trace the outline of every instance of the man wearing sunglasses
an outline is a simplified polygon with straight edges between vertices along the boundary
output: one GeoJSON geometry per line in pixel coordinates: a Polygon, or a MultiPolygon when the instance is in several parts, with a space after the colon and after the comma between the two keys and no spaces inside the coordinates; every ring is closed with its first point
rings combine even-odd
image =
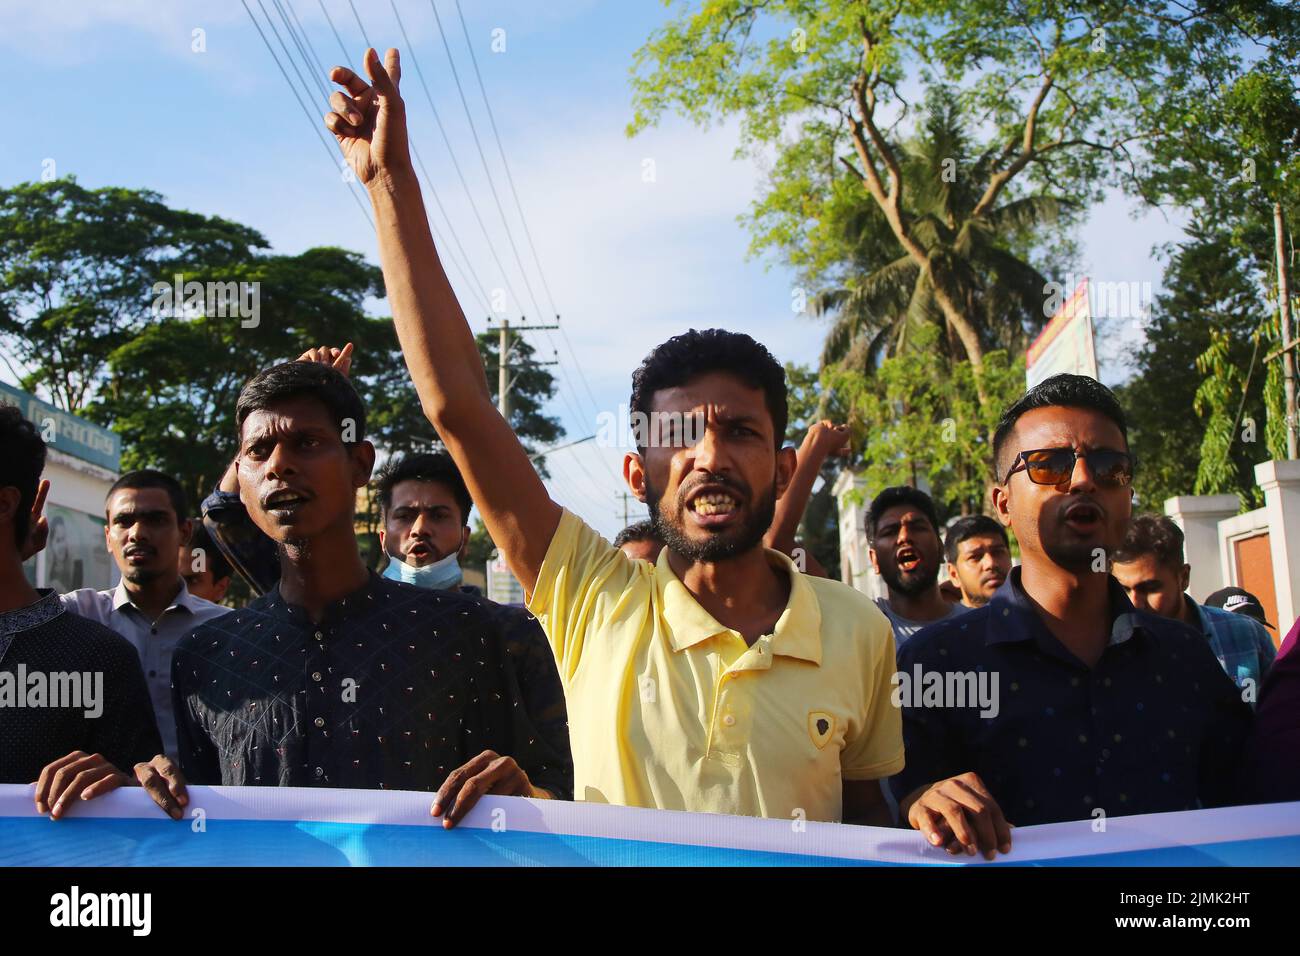
{"type": "Polygon", "coordinates": [[[898,650],[900,674],[940,673],[945,688],[962,687],[964,677],[995,690],[993,706],[950,695],[902,700],[907,767],[891,781],[903,817],[933,845],[969,854],[1011,850],[1011,826],[1055,822],[1116,816],[1190,809],[1233,801],[1238,761],[1252,716],[1201,636],[1177,621],[1135,610],[1122,587],[1108,573],[1108,555],[1122,543],[1130,520],[1134,461],[1128,451],[1125,415],[1111,392],[1091,377],[1057,374],[1035,387],[1004,412],[993,437],[996,480],[992,495],[997,518],[1015,531],[1023,558],[986,606],[926,628],[898,650]]]}

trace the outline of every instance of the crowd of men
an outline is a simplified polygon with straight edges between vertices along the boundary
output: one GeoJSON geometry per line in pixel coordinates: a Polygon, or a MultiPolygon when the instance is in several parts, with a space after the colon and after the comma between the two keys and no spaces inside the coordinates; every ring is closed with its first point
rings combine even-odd
{"type": "Polygon", "coordinates": [[[122,785],[142,785],[173,818],[183,815],[187,783],[431,790],[431,813],[452,827],[486,793],[694,811],[913,827],[953,854],[1010,852],[1014,825],[1300,798],[1300,663],[1294,627],[1278,654],[1248,595],[1224,592],[1200,604],[1189,597],[1181,532],[1169,519],[1131,515],[1133,471],[1124,412],[1108,389],[1091,379],[1061,374],[1035,387],[1005,410],[993,436],[992,515],[963,516],[944,528],[929,495],[910,487],[884,489],[865,519],[871,562],[888,591],[879,601],[827,577],[794,536],[824,460],[847,449],[846,428],[818,422],[798,449],[784,445],[788,414],[784,369],[764,347],[743,333],[695,329],[657,346],[632,375],[632,414],[698,425],[692,436],[657,428],[625,458],[625,482],[651,515],[610,543],[551,497],[490,395],[474,338],[440,265],[407,151],[398,54],[366,52],[368,81],[340,66],[326,123],[372,200],[388,297],[416,397],[448,452],[395,456],[373,479],[382,514],[383,573],[367,568],[354,531],[357,492],[371,482],[377,453],[366,437],[366,410],[349,380],[352,349],[321,347],[254,375],[236,402],[237,456],[194,520],[178,482],[154,470],[127,473],[107,493],[105,542],[122,575],[113,590],[36,591],[22,569],[46,538],[43,440],[15,408],[0,407],[0,674],[102,673],[100,710],[0,706],[0,783],[35,783],[35,809],[51,816],[122,785]],[[527,609],[497,605],[463,582],[459,565],[473,506],[527,594],[527,609]],[[242,609],[219,604],[235,574],[258,596],[242,609]]]}

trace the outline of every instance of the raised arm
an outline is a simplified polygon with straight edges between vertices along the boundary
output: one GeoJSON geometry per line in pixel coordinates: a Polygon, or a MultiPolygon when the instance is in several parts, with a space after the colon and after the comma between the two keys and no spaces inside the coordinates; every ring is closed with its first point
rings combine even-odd
{"type": "Polygon", "coordinates": [[[811,426],[797,453],[796,470],[785,492],[777,502],[773,520],[764,538],[764,545],[790,555],[795,544],[795,536],[822,465],[832,454],[844,454],[850,434],[847,425],[836,425],[829,421],[819,421],[811,426]]]}
{"type": "Polygon", "coordinates": [[[382,65],[375,50],[367,49],[364,62],[369,84],[345,67],[334,67],[329,77],[347,92],[334,91],[325,121],[357,177],[368,189],[374,210],[381,264],[401,348],[424,412],[459,467],[490,534],[526,590],[532,591],[548,546],[559,522],[560,507],[552,501],[517,437],[492,402],[476,343],[436,253],[416,175],[410,161],[404,105],[399,93],[400,65],[397,50],[389,49],[382,65]]]}

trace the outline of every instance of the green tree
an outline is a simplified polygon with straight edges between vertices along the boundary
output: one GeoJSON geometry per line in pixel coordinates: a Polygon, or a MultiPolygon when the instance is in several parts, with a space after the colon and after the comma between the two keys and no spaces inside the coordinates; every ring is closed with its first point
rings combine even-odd
{"type": "Polygon", "coordinates": [[[1169,76],[1141,185],[1143,196],[1151,202],[1191,208],[1198,222],[1214,224],[1215,244],[1232,246],[1224,277],[1200,276],[1201,288],[1244,283],[1254,287],[1253,305],[1234,311],[1237,320],[1210,329],[1194,369],[1200,381],[1189,407],[1181,388],[1155,398],[1172,403],[1166,417],[1189,416],[1190,406],[1204,418],[1195,484],[1199,492],[1237,491],[1248,504],[1260,500],[1250,465],[1262,458],[1287,456],[1281,361],[1263,361],[1281,345],[1274,214],[1293,226],[1300,211],[1300,92],[1295,81],[1295,64],[1300,55],[1300,20],[1291,8],[1267,3],[1237,3],[1224,7],[1236,19],[1245,40],[1238,45],[1205,49],[1169,76]]]}
{"type": "Polygon", "coordinates": [[[1099,198],[1106,184],[1132,178],[1137,157],[1130,151],[1145,139],[1167,75],[1187,71],[1186,62],[1241,37],[1231,12],[1214,3],[1189,10],[1179,3],[1055,2],[1027,4],[1002,0],[920,0],[914,3],[875,4],[857,0],[716,0],[698,5],[689,2],[636,53],[633,70],[634,112],[628,132],[642,131],[671,109],[701,124],[734,117],[740,120],[742,154],[775,155],[769,192],[783,194],[789,215],[767,226],[766,234],[790,246],[801,235],[812,236],[807,261],[819,262],[824,202],[842,194],[837,178],[870,196],[898,248],[928,279],[937,309],[970,363],[978,402],[991,400],[983,376],[986,351],[998,345],[982,336],[977,313],[961,295],[960,265],[943,242],[926,242],[927,221],[913,213],[908,196],[924,188],[907,164],[894,128],[912,107],[906,90],[952,86],[979,134],[971,153],[988,158],[966,184],[977,196],[969,216],[976,221],[1020,197],[1052,195],[1083,203],[1099,198]]]}
{"type": "Polygon", "coordinates": [[[57,406],[75,413],[94,397],[111,354],[152,321],[155,281],[171,282],[175,273],[224,272],[236,269],[268,245],[258,231],[226,220],[169,208],[155,192],[114,187],[88,190],[71,178],[39,183],[23,183],[0,191],[0,339],[11,371],[25,390],[41,393],[57,406]]]}
{"type": "MultiPolygon", "coordinates": [[[[839,529],[836,502],[831,490],[845,465],[845,459],[833,456],[824,462],[820,472],[821,484],[812,494],[806,507],[796,537],[823,566],[831,578],[838,579],[840,575],[839,529]]],[[[788,362],[785,367],[788,392],[788,422],[786,442],[798,448],[813,423],[825,419],[840,422],[848,422],[849,412],[836,394],[822,387],[819,371],[788,362]]]]}
{"type": "Polygon", "coordinates": [[[917,348],[883,360],[875,374],[869,377],[851,369],[831,367],[823,371],[822,382],[848,410],[848,421],[853,431],[853,468],[873,489],[900,484],[928,486],[941,514],[969,514],[985,510],[987,490],[994,474],[989,438],[1001,409],[1022,393],[1025,373],[1023,355],[1013,359],[1001,349],[987,352],[984,373],[987,401],[981,402],[970,362],[945,357],[936,349],[939,330],[932,325],[919,332],[917,348]]]}
{"type": "Polygon", "coordinates": [[[261,311],[255,326],[235,317],[212,315],[163,315],[139,330],[107,355],[111,374],[84,413],[123,436],[123,468],[156,467],[177,477],[196,502],[210,491],[236,451],[235,402],[245,382],[263,368],[294,358],[313,345],[355,342],[355,355],[351,377],[368,409],[393,401],[392,390],[398,388],[414,402],[409,383],[396,383],[382,372],[402,364],[390,320],[367,317],[363,304],[368,297],[383,294],[382,275],[358,254],[335,248],[318,248],[293,256],[258,256],[215,272],[186,272],[199,281],[235,281],[257,284],[261,311]]]}
{"type": "MultiPolygon", "coordinates": [[[[932,89],[918,134],[899,150],[906,180],[914,184],[907,206],[914,233],[932,259],[943,258],[955,297],[978,327],[981,340],[1009,351],[1023,351],[1045,320],[1043,304],[1049,281],[1028,260],[1027,250],[1041,226],[1056,223],[1067,202],[1045,193],[1017,198],[973,216],[981,195],[973,184],[987,180],[986,166],[995,158],[991,152],[971,158],[955,95],[945,87],[932,89]]],[[[875,238],[890,236],[881,211],[861,190],[853,189],[844,230],[845,247],[842,259],[849,267],[846,282],[813,298],[813,312],[835,314],[822,355],[823,365],[839,362],[870,373],[882,356],[897,353],[909,346],[922,325],[938,324],[942,329],[941,345],[948,356],[961,357],[963,348],[943,316],[930,273],[905,252],[875,269],[864,268],[879,244],[875,238]]],[[[837,205],[827,212],[841,215],[837,205]]]]}
{"type": "MultiPolygon", "coordinates": [[[[544,414],[544,404],[556,395],[556,382],[546,367],[534,363],[535,349],[520,336],[511,342],[510,424],[530,453],[554,445],[565,433],[558,419],[544,414]]],[[[397,451],[425,451],[442,447],[440,439],[424,415],[409,382],[409,375],[394,338],[391,347],[397,351],[396,361],[379,375],[386,386],[379,390],[375,405],[370,411],[374,418],[373,430],[376,442],[397,451]]],[[[490,394],[496,401],[498,386],[497,376],[499,341],[496,333],[487,332],[476,336],[479,352],[484,364],[490,394]]],[[[540,473],[547,477],[543,457],[536,460],[540,473]]]]}
{"type": "MultiPolygon", "coordinates": [[[[123,437],[123,468],[155,467],[175,475],[196,502],[209,492],[235,452],[234,403],[244,383],[265,366],[294,358],[313,345],[355,343],[352,380],[366,403],[371,440],[387,452],[427,449],[437,441],[415,398],[390,319],[367,316],[365,301],[385,295],[381,271],[355,252],[321,247],[293,256],[266,254],[267,242],[256,230],[226,220],[173,209],[157,193],[110,187],[90,191],[67,179],[46,183],[26,183],[0,192],[0,337],[22,387],[48,395],[54,403],[114,429],[123,437]],[[188,312],[170,294],[178,274],[184,283],[219,284],[249,293],[239,304],[256,307],[251,318],[209,303],[188,312]]],[[[521,366],[512,389],[512,422],[525,440],[547,446],[563,435],[558,422],[541,411],[556,389],[547,369],[531,363],[532,348],[516,340],[512,361],[521,366]]],[[[495,367],[496,337],[484,334],[478,343],[485,362],[495,367]]]]}
{"type": "Polygon", "coordinates": [[[1134,486],[1144,508],[1160,511],[1166,498],[1194,493],[1237,492],[1248,505],[1256,495],[1252,466],[1266,456],[1262,424],[1265,420],[1263,350],[1253,338],[1268,310],[1250,259],[1226,231],[1192,224],[1187,239],[1172,252],[1162,285],[1169,291],[1157,297],[1145,327],[1146,339],[1135,355],[1133,377],[1116,392],[1130,419],[1130,444],[1139,461],[1134,486]],[[1202,357],[1211,352],[1219,370],[1231,369],[1232,383],[1226,392],[1202,374],[1202,357]],[[1241,387],[1247,373],[1252,378],[1243,403],[1241,387]],[[1241,442],[1242,426],[1250,426],[1245,433],[1256,441],[1241,442]],[[1204,418],[1196,412],[1198,404],[1207,412],[1204,418]]]}

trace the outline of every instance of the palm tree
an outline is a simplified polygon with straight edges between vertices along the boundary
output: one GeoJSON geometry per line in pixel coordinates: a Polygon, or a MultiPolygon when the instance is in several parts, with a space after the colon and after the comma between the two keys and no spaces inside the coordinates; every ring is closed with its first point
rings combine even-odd
{"type": "Polygon", "coordinates": [[[966,352],[935,298],[935,283],[939,283],[976,329],[983,347],[1021,350],[1044,321],[1042,310],[1047,280],[1021,256],[1020,249],[1039,227],[1055,221],[1068,202],[1046,194],[1013,198],[979,215],[972,215],[980,198],[979,183],[986,182],[998,151],[987,149],[963,170],[959,159],[969,154],[970,145],[962,127],[960,108],[950,91],[940,90],[931,96],[918,137],[903,145],[904,180],[912,186],[907,205],[910,231],[929,253],[929,269],[924,269],[906,252],[880,265],[881,259],[900,251],[878,205],[862,194],[842,215],[841,232],[850,253],[849,280],[812,298],[813,313],[835,317],[822,349],[822,366],[840,365],[869,373],[885,357],[905,351],[919,328],[930,323],[943,327],[946,356],[960,360],[966,352]]]}

